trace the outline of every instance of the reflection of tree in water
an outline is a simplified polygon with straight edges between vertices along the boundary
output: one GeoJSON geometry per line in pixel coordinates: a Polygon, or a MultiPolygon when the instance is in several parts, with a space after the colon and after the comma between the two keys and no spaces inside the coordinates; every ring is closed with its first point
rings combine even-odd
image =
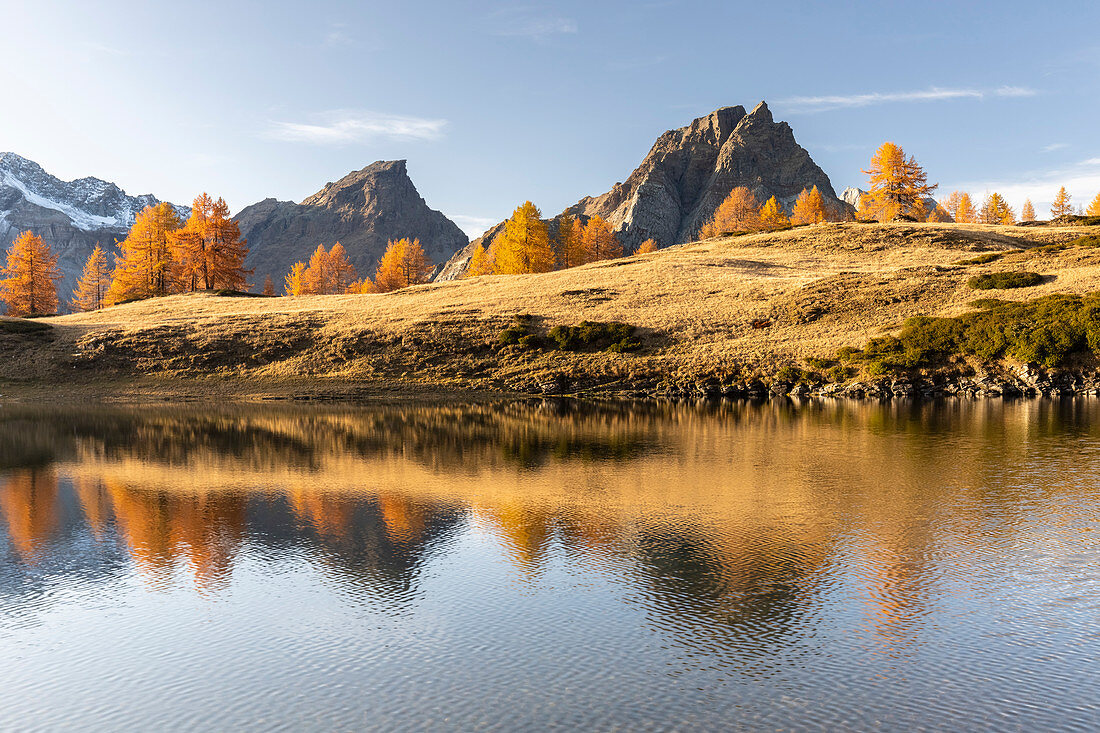
{"type": "Polygon", "coordinates": [[[760,527],[742,543],[724,542],[729,539],[698,527],[681,525],[653,527],[643,530],[637,540],[638,566],[647,591],[643,602],[650,608],[659,627],[683,643],[734,650],[741,654],[772,654],[807,632],[806,615],[811,612],[810,602],[823,579],[829,547],[809,539],[789,541],[760,527]]]}

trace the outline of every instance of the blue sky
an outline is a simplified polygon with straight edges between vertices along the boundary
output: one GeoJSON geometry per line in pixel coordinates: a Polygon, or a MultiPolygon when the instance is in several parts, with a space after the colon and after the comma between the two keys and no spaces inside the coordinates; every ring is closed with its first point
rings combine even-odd
{"type": "Polygon", "coordinates": [[[1087,203],[1100,189],[1100,33],[1100,2],[971,2],[553,2],[524,4],[489,2],[221,2],[2,3],[6,32],[0,47],[0,76],[9,103],[0,121],[0,148],[27,156],[62,178],[98,175],[127,189],[185,203],[202,189],[225,197],[234,210],[266,197],[299,200],[346,173],[379,159],[408,158],[410,174],[425,199],[474,234],[527,198],[555,213],[584,195],[600,193],[629,174],[659,134],[723,105],[769,103],[777,118],[786,120],[838,190],[864,181],[860,173],[877,144],[891,138],[917,157],[944,192],[964,186],[977,196],[999,189],[1016,208],[1030,195],[1042,215],[1059,184],[1068,185],[1076,203],[1087,203]]]}

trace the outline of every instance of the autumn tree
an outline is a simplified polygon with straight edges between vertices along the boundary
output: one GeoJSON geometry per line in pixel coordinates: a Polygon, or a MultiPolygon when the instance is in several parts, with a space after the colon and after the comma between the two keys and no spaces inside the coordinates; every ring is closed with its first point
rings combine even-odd
{"type": "Polygon", "coordinates": [[[349,294],[367,294],[379,292],[374,283],[369,277],[368,277],[353,283],[348,287],[346,292],[349,294]]]}
{"type": "Polygon", "coordinates": [[[980,214],[981,222],[987,224],[1015,224],[1015,216],[1014,212],[1007,202],[1000,194],[994,192],[987,195],[982,207],[980,214]]]}
{"type": "Polygon", "coordinates": [[[583,246],[583,225],[572,215],[567,213],[558,218],[556,235],[554,239],[554,248],[558,267],[564,269],[577,266],[585,263],[585,254],[583,246]]]}
{"type": "Polygon", "coordinates": [[[941,204],[937,203],[936,205],[926,218],[926,221],[934,223],[950,223],[952,218],[946,209],[941,204]]]}
{"type": "Polygon", "coordinates": [[[722,202],[715,211],[713,215],[700,229],[699,237],[705,239],[726,233],[737,232],[754,231],[760,228],[758,213],[760,206],[752,192],[746,187],[735,187],[722,202]]]}
{"type": "Polygon", "coordinates": [[[478,243],[475,248],[468,263],[464,277],[474,277],[493,274],[494,270],[493,262],[490,257],[485,247],[482,243],[478,243]]]}
{"type": "Polygon", "coordinates": [[[1073,213],[1073,208],[1070,202],[1072,197],[1066,190],[1064,186],[1061,186],[1051,206],[1051,215],[1053,219],[1069,215],[1073,213]]]}
{"type": "Polygon", "coordinates": [[[939,203],[952,218],[953,220],[958,221],[958,211],[962,196],[962,192],[955,190],[945,198],[939,202],[939,203]]]}
{"type": "Polygon", "coordinates": [[[327,294],[339,294],[348,292],[352,285],[359,281],[359,277],[354,265],[350,262],[345,249],[340,242],[336,242],[328,254],[328,266],[329,278],[326,290],[327,294]]]}
{"type": "Polygon", "coordinates": [[[291,296],[306,295],[304,277],[307,266],[304,262],[297,262],[292,267],[289,273],[285,276],[284,283],[284,291],[286,295],[291,296]]]}
{"type": "Polygon", "coordinates": [[[511,218],[505,223],[504,230],[497,236],[492,245],[495,250],[495,264],[494,271],[499,274],[523,274],[548,272],[554,269],[555,255],[549,241],[547,224],[542,221],[539,209],[531,201],[527,201],[516,208],[511,218]]]}
{"type": "Polygon", "coordinates": [[[646,254],[655,252],[659,249],[655,239],[649,238],[640,243],[634,254],[646,254]]]}
{"type": "Polygon", "coordinates": [[[582,243],[586,262],[594,262],[623,256],[623,248],[621,243],[608,222],[598,215],[593,215],[585,225],[582,234],[582,243]]]}
{"type": "Polygon", "coordinates": [[[248,250],[246,241],[240,238],[239,226],[230,218],[228,206],[221,197],[215,201],[205,191],[193,201],[191,213],[186,223],[171,236],[177,268],[177,275],[183,290],[216,289],[244,290],[247,271],[243,267],[248,250]]]}
{"type": "Polygon", "coordinates": [[[937,185],[927,183],[927,175],[912,155],[907,158],[902,148],[892,142],[886,142],[873,155],[869,169],[861,171],[869,176],[869,191],[861,197],[861,210],[879,221],[890,221],[901,215],[923,220],[927,212],[924,199],[936,189],[937,185]]]}
{"type": "Polygon", "coordinates": [[[174,256],[174,236],[180,225],[179,217],[174,208],[165,201],[155,206],[147,207],[138,214],[125,239],[117,243],[120,251],[116,259],[111,282],[105,299],[107,304],[167,295],[177,291],[175,273],[178,264],[174,256]]]}
{"type": "Polygon", "coordinates": [[[795,201],[790,218],[790,224],[813,224],[827,221],[828,217],[827,209],[822,195],[815,184],[811,190],[803,189],[795,201]]]}
{"type": "Polygon", "coordinates": [[[1086,212],[1087,216],[1100,217],[1100,193],[1098,193],[1089,206],[1086,212]]]}
{"type": "Polygon", "coordinates": [[[384,254],[379,263],[374,279],[374,286],[378,292],[388,292],[412,285],[426,282],[433,266],[425,254],[418,239],[404,238],[390,241],[384,254]]]}
{"type": "Polygon", "coordinates": [[[92,311],[101,309],[104,305],[111,279],[111,268],[106,254],[101,247],[97,244],[86,263],[81,277],[75,289],[71,303],[73,309],[77,311],[92,311]]]}
{"type": "Polygon", "coordinates": [[[1034,207],[1030,199],[1026,199],[1021,209],[1020,220],[1025,222],[1028,221],[1035,221],[1036,216],[1034,207]]]}
{"type": "Polygon", "coordinates": [[[775,230],[784,228],[790,226],[790,220],[774,195],[761,207],[758,217],[762,229],[769,230],[775,230]]]}
{"type": "Polygon", "coordinates": [[[275,296],[275,290],[274,283],[270,274],[265,276],[265,278],[262,293],[265,296],[275,296]]]}
{"type": "Polygon", "coordinates": [[[20,317],[52,314],[57,312],[58,302],[56,283],[63,278],[57,267],[58,256],[53,254],[42,238],[26,230],[15,239],[7,252],[6,266],[0,269],[0,299],[7,307],[7,314],[20,317]]]}
{"type": "Polygon", "coordinates": [[[978,216],[969,193],[963,192],[960,197],[956,211],[952,214],[957,223],[977,223],[978,216]]]}

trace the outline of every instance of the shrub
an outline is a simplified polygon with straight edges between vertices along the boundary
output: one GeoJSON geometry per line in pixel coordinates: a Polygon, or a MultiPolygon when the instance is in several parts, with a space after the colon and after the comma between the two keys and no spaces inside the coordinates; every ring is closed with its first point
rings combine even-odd
{"type": "Polygon", "coordinates": [[[997,272],[975,276],[968,281],[968,286],[973,289],[981,290],[1000,289],[1010,289],[1035,286],[1042,282],[1042,277],[1039,273],[1031,272],[997,272]]]}
{"type": "Polygon", "coordinates": [[[503,345],[514,345],[519,343],[520,339],[527,335],[523,329],[511,327],[501,331],[498,337],[499,342],[503,345]]]}
{"type": "Polygon", "coordinates": [[[518,345],[523,348],[528,349],[538,349],[542,347],[543,343],[543,338],[536,334],[526,334],[518,338],[518,345]]]}
{"type": "Polygon", "coordinates": [[[813,357],[808,357],[803,360],[813,369],[820,370],[825,370],[830,368],[837,364],[835,360],[813,357]]]}
{"type": "Polygon", "coordinates": [[[576,326],[557,326],[550,330],[549,336],[561,350],[570,351],[593,350],[599,349],[618,352],[635,350],[641,346],[641,342],[632,336],[636,327],[627,324],[616,322],[605,323],[585,321],[576,326]]]}
{"type": "Polygon", "coordinates": [[[802,380],[805,376],[804,372],[796,366],[788,365],[780,369],[776,374],[777,381],[787,383],[797,382],[802,380]]]}
{"type": "Polygon", "coordinates": [[[986,264],[997,260],[1003,257],[1003,253],[988,253],[968,259],[960,260],[954,263],[957,265],[977,265],[986,264]]]}
{"type": "Polygon", "coordinates": [[[1074,354],[1100,351],[1100,292],[1087,295],[1052,295],[1022,303],[987,299],[974,302],[981,310],[949,318],[915,317],[906,321],[899,335],[872,339],[862,352],[848,347],[840,351],[848,354],[850,360],[868,362],[868,370],[930,367],[956,356],[974,356],[987,361],[1007,357],[1026,362],[1038,362],[1049,368],[1064,366],[1074,354]]]}
{"type": "Polygon", "coordinates": [[[52,330],[52,326],[47,324],[29,320],[19,319],[0,318],[0,333],[19,334],[41,333],[52,330]]]}

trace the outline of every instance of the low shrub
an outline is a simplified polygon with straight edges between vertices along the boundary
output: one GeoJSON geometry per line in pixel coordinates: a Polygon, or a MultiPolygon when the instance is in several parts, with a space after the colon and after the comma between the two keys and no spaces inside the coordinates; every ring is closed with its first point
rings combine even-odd
{"type": "Polygon", "coordinates": [[[52,326],[48,324],[23,319],[5,318],[0,318],[0,333],[20,334],[43,333],[52,330],[52,326]]]}
{"type": "Polygon", "coordinates": [[[807,365],[816,370],[825,370],[830,368],[837,364],[835,360],[813,357],[806,357],[804,360],[807,365]]]}
{"type": "Polygon", "coordinates": [[[543,345],[543,341],[542,337],[536,334],[526,334],[518,338],[518,345],[523,348],[532,350],[541,348],[543,345]]]}
{"type": "Polygon", "coordinates": [[[972,278],[968,281],[968,287],[978,290],[1003,289],[1011,289],[1034,286],[1042,283],[1042,277],[1039,273],[1031,272],[997,272],[979,275],[972,278]]]}
{"type": "Polygon", "coordinates": [[[585,321],[576,326],[563,325],[554,327],[548,335],[556,344],[558,348],[565,351],[604,350],[619,352],[635,350],[641,346],[641,342],[633,336],[636,327],[618,322],[605,323],[585,321]]]}
{"type": "Polygon", "coordinates": [[[792,365],[788,365],[781,368],[776,374],[776,380],[785,383],[793,383],[798,382],[804,379],[806,375],[801,369],[792,365]]]}
{"type": "Polygon", "coordinates": [[[1082,296],[1059,294],[1024,302],[1011,302],[992,299],[983,299],[972,303],[981,309],[955,317],[939,318],[921,316],[907,319],[899,335],[872,339],[862,351],[847,346],[837,356],[845,361],[864,362],[871,373],[936,366],[956,356],[973,356],[987,361],[1007,357],[1023,362],[1037,362],[1049,368],[1064,366],[1076,354],[1100,352],[1100,292],[1082,296]]]}
{"type": "Polygon", "coordinates": [[[986,264],[997,260],[1003,257],[1003,253],[988,253],[968,259],[965,259],[957,261],[953,264],[960,265],[977,265],[986,264]]]}

